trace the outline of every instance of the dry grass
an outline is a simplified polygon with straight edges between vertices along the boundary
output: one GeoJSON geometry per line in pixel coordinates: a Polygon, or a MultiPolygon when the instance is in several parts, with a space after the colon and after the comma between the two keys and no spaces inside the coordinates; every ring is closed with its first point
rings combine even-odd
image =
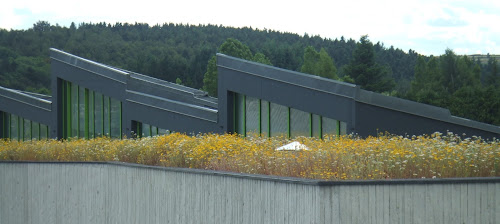
{"type": "Polygon", "coordinates": [[[119,140],[104,138],[85,140],[58,141],[54,140],[21,142],[0,140],[0,160],[59,161],[119,161],[159,166],[185,167],[248,173],[332,180],[361,179],[437,178],[460,177],[481,177],[500,176],[500,141],[486,142],[478,138],[470,139],[461,139],[455,135],[449,134],[444,136],[438,133],[432,136],[404,137],[387,135],[362,139],[349,136],[338,138],[331,136],[321,140],[310,138],[298,138],[291,140],[284,138],[269,138],[251,137],[243,138],[233,135],[206,134],[191,136],[175,133],[170,135],[148,138],[119,140]],[[275,151],[274,149],[294,140],[302,143],[312,150],[304,151],[275,151]]]}

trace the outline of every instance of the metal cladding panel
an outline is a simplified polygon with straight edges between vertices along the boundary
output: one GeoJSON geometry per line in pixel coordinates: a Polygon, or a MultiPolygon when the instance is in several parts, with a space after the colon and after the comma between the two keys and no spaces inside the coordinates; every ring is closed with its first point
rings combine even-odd
{"type": "MultiPolygon", "coordinates": [[[[96,71],[92,71],[86,70],[82,68],[56,60],[52,60],[51,66],[53,79],[62,79],[90,90],[95,91],[119,100],[123,102],[126,88],[126,76],[125,81],[116,79],[109,77],[104,74],[96,73],[96,71]]],[[[51,85],[57,85],[54,80],[51,85]]]]}
{"type": "Polygon", "coordinates": [[[148,78],[149,79],[144,79],[143,76],[133,75],[128,79],[127,86],[127,90],[130,90],[147,94],[191,104],[201,106],[205,106],[215,108],[217,108],[217,104],[216,99],[206,96],[206,92],[190,88],[184,87],[174,84],[165,82],[165,81],[148,78]]]}
{"type": "Polygon", "coordinates": [[[323,116],[334,118],[349,123],[353,123],[353,113],[355,86],[339,84],[338,82],[300,73],[276,68],[257,63],[247,62],[223,55],[218,54],[218,74],[219,120],[223,126],[230,130],[232,118],[231,111],[232,109],[231,92],[239,93],[289,107],[323,116]],[[332,91],[327,91],[329,86],[332,91]]]}
{"type": "Polygon", "coordinates": [[[431,134],[435,132],[447,133],[449,131],[461,135],[465,133],[468,137],[475,135],[485,138],[500,138],[500,133],[497,133],[457,124],[427,117],[419,116],[404,112],[358,102],[356,105],[356,121],[361,125],[357,125],[355,132],[361,136],[376,136],[378,132],[388,132],[393,134],[408,135],[414,135],[431,134]]]}
{"type": "Polygon", "coordinates": [[[347,97],[353,97],[357,89],[356,85],[351,84],[321,77],[302,73],[284,69],[249,61],[221,54],[217,54],[217,67],[227,68],[234,71],[247,73],[252,75],[274,80],[316,90],[319,91],[347,97]]]}
{"type": "Polygon", "coordinates": [[[155,108],[175,113],[182,115],[213,122],[217,122],[217,110],[199,106],[193,105],[186,103],[178,101],[171,100],[167,98],[162,98],[154,96],[132,91],[127,91],[127,101],[132,102],[138,105],[143,105],[144,107],[155,108]]]}
{"type": "Polygon", "coordinates": [[[34,97],[17,91],[4,88],[0,86],[0,111],[9,113],[20,116],[26,119],[47,125],[52,126],[51,115],[51,111],[52,103],[49,101],[41,99],[38,99],[34,97]]]}
{"type": "Polygon", "coordinates": [[[121,70],[83,58],[52,48],[50,50],[50,56],[54,61],[58,61],[65,64],[84,70],[90,73],[92,73],[120,82],[125,83],[128,75],[128,73],[121,70]]]}
{"type": "Polygon", "coordinates": [[[129,93],[128,100],[124,101],[124,120],[126,129],[124,131],[125,134],[130,134],[132,130],[131,123],[133,121],[137,121],[155,126],[159,128],[167,129],[171,131],[190,134],[195,133],[223,133],[222,128],[219,127],[217,123],[217,113],[213,112],[201,111],[197,109],[189,108],[185,106],[177,105],[152,99],[141,99],[137,101],[133,100],[141,97],[131,97],[129,93]],[[148,101],[151,100],[148,104],[143,103],[148,101]],[[181,113],[181,111],[185,111],[187,113],[181,113]]]}
{"type": "Polygon", "coordinates": [[[331,80],[248,61],[224,55],[218,53],[217,62],[219,75],[220,119],[225,126],[224,119],[229,118],[227,123],[231,122],[230,107],[226,107],[231,104],[229,92],[235,92],[265,100],[344,122],[341,131],[347,133],[357,133],[362,136],[375,135],[377,131],[388,131],[394,134],[430,134],[436,131],[444,132],[448,130],[463,133],[469,133],[485,137],[498,137],[500,133],[500,127],[486,124],[457,117],[451,116],[449,110],[443,108],[432,106],[362,90],[354,85],[331,80]]]}

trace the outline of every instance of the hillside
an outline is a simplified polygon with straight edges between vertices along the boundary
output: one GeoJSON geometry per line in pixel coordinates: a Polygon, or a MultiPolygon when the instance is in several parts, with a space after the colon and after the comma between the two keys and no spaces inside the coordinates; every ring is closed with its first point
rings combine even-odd
{"type": "MultiPolygon", "coordinates": [[[[332,40],[316,36],[300,35],[269,30],[263,30],[248,28],[236,28],[213,25],[202,25],[198,26],[179,24],[167,24],[152,26],[145,24],[124,24],[118,23],[113,25],[102,23],[94,24],[84,23],[67,27],[55,26],[41,20],[29,30],[0,30],[0,81],[2,86],[24,90],[48,93],[49,83],[48,48],[53,47],[90,59],[173,82],[178,78],[186,85],[200,89],[208,61],[216,52],[218,47],[228,38],[235,38],[248,46],[253,53],[262,53],[268,57],[274,66],[298,71],[302,65],[304,50],[307,46],[312,46],[318,50],[323,47],[333,59],[340,73],[342,67],[348,63],[356,46],[356,40],[343,38],[332,40]]],[[[411,50],[408,53],[393,47],[387,48],[381,43],[376,43],[377,62],[388,66],[397,83],[401,83],[399,90],[406,91],[413,74],[417,53],[411,50]]]]}

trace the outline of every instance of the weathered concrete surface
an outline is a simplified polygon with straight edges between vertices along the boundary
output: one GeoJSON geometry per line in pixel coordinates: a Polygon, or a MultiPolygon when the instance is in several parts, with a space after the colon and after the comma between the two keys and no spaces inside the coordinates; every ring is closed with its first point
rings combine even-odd
{"type": "Polygon", "coordinates": [[[51,223],[228,223],[403,223],[496,223],[500,218],[500,178],[492,178],[476,181],[463,181],[421,182],[404,181],[352,182],[330,182],[236,174],[206,171],[165,168],[153,168],[144,166],[112,163],[42,163],[0,162],[0,224],[51,223]]]}

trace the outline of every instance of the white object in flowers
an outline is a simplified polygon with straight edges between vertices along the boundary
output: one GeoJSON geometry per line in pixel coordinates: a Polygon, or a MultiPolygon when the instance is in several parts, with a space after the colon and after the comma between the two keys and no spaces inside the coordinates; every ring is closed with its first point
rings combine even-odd
{"type": "Polygon", "coordinates": [[[308,147],[303,144],[302,144],[297,141],[293,141],[295,142],[292,142],[283,146],[279,147],[274,150],[279,151],[294,151],[307,150],[311,150],[308,147]]]}

